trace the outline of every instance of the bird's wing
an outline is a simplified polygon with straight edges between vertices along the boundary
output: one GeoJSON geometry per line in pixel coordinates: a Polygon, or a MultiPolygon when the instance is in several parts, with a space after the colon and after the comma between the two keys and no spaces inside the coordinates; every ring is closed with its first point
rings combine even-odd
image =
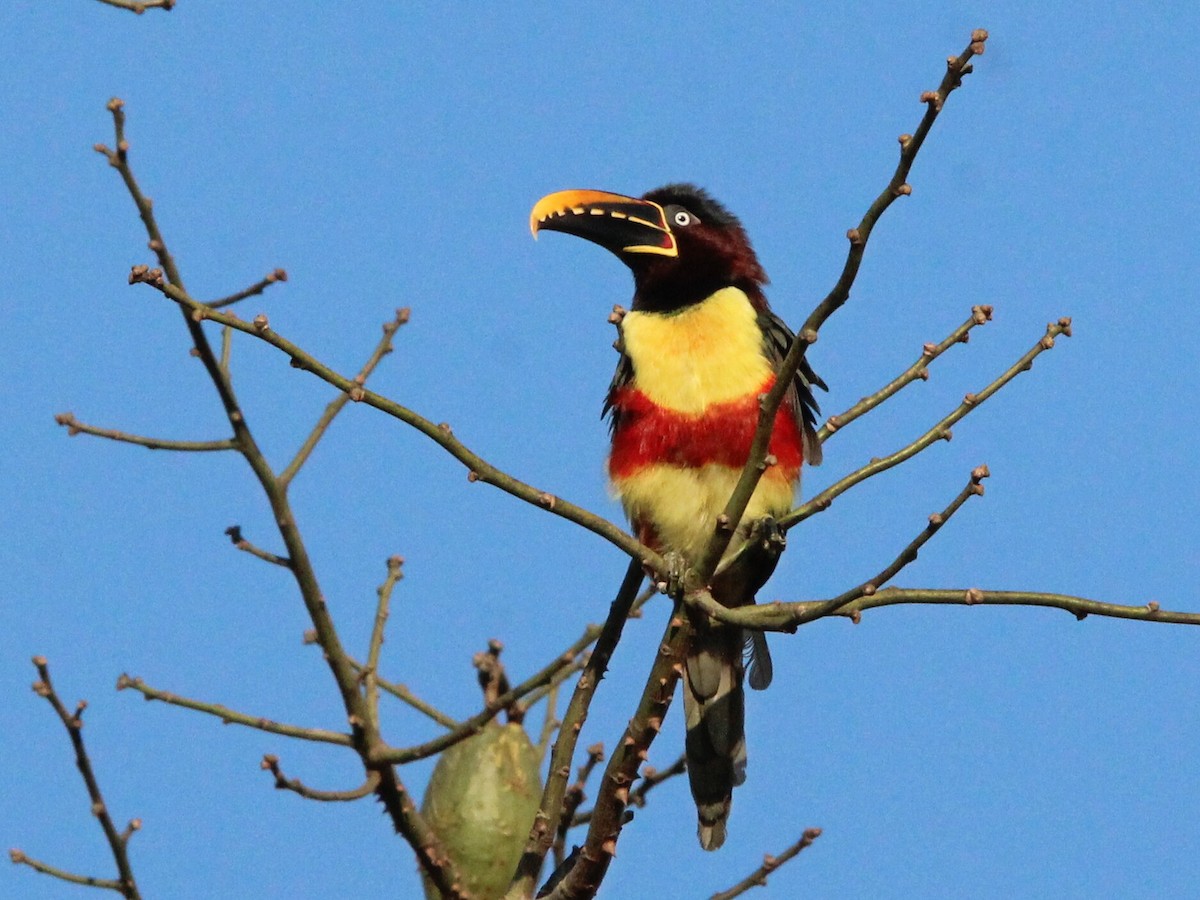
{"type": "Polygon", "coordinates": [[[606,395],[602,411],[602,418],[606,416],[610,417],[610,430],[615,432],[619,424],[620,410],[615,404],[615,399],[618,392],[632,381],[634,373],[632,361],[627,354],[621,352],[615,372],[606,395]]]}
{"type": "MultiPolygon", "coordinates": [[[[785,401],[796,417],[805,437],[805,449],[806,461],[812,465],[819,465],[822,457],[820,444],[816,436],[816,421],[821,409],[813,395],[813,386],[828,390],[827,385],[812,369],[806,357],[801,362],[785,397],[785,401]]],[[[769,309],[758,311],[758,322],[763,335],[764,352],[777,372],[796,338],[782,319],[769,309]]]]}

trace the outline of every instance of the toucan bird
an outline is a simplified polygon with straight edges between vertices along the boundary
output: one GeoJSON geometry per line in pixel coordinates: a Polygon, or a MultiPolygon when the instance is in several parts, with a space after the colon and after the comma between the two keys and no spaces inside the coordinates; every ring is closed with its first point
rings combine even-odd
{"type": "MultiPolygon", "coordinates": [[[[593,190],[567,190],[545,196],[531,211],[531,229],[559,231],[585,238],[616,254],[633,271],[634,293],[630,311],[620,321],[619,361],[603,407],[613,431],[607,473],[638,538],[650,547],[695,563],[700,557],[747,461],[758,419],[759,397],[773,386],[777,371],[795,336],[770,309],[762,289],[768,279],[739,220],[705,191],[689,184],[670,184],[637,198],[593,190]]],[[[700,846],[713,851],[724,843],[733,787],[744,782],[746,762],[742,679],[748,656],[750,687],[766,688],[772,669],[764,635],[708,621],[696,621],[684,668],[687,772],[698,813],[700,846]]],[[[803,464],[820,462],[812,386],[826,387],[805,362],[798,372],[776,417],[768,451],[776,460],[763,474],[726,554],[731,554],[749,539],[750,523],[778,518],[791,508],[803,464]]],[[[730,608],[752,603],[774,567],[778,554],[745,554],[746,564],[733,567],[710,585],[714,598],[730,608]]]]}

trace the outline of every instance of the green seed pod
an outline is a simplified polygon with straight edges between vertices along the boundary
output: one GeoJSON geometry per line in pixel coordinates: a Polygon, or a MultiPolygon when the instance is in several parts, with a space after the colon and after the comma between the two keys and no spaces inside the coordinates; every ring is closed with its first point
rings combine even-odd
{"type": "MultiPolygon", "coordinates": [[[[520,857],[541,798],[539,756],[521,725],[510,723],[503,726],[494,725],[446,750],[439,758],[424,795],[422,813],[458,869],[467,891],[478,900],[492,900],[503,896],[520,857]]],[[[423,876],[426,900],[440,900],[437,889],[423,876]]]]}

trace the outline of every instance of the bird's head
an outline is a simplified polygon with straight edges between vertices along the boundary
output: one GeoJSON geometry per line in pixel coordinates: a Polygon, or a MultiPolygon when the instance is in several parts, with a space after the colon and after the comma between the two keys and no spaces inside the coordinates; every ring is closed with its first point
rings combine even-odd
{"type": "Polygon", "coordinates": [[[532,210],[530,224],[535,238],[540,230],[558,231],[582,237],[612,251],[631,269],[635,282],[634,308],[659,311],[679,309],[702,300],[723,287],[739,286],[754,301],[763,303],[761,286],[768,281],[739,220],[704,190],[688,184],[672,184],[651,191],[639,198],[592,190],[570,190],[553,193],[541,199],[532,210]]]}

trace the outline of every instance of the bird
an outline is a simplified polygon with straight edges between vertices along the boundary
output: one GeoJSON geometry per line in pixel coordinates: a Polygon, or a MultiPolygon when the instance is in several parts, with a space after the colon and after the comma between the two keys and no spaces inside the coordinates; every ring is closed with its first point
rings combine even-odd
{"type": "MultiPolygon", "coordinates": [[[[614,253],[632,271],[634,290],[631,306],[619,319],[618,363],[602,407],[612,430],[607,476],[640,542],[683,563],[698,563],[748,458],[758,421],[760,397],[774,385],[781,362],[796,338],[769,306],[763,288],[769,282],[740,220],[701,187],[675,182],[636,197],[596,190],[564,190],[547,195],[535,204],[530,219],[531,232],[554,231],[581,237],[614,253]]],[[[686,767],[697,812],[700,847],[712,851],[724,844],[734,787],[744,782],[746,770],[743,679],[748,669],[750,687],[763,690],[772,680],[772,665],[764,634],[691,615],[692,633],[683,668],[686,767]]],[[[793,506],[803,464],[820,464],[813,387],[828,388],[804,359],[774,420],[768,451],[775,461],[765,470],[724,555],[728,560],[751,539],[757,522],[768,529],[793,506]]],[[[711,595],[727,608],[751,604],[779,560],[776,552],[743,552],[737,564],[713,579],[711,595]]]]}

